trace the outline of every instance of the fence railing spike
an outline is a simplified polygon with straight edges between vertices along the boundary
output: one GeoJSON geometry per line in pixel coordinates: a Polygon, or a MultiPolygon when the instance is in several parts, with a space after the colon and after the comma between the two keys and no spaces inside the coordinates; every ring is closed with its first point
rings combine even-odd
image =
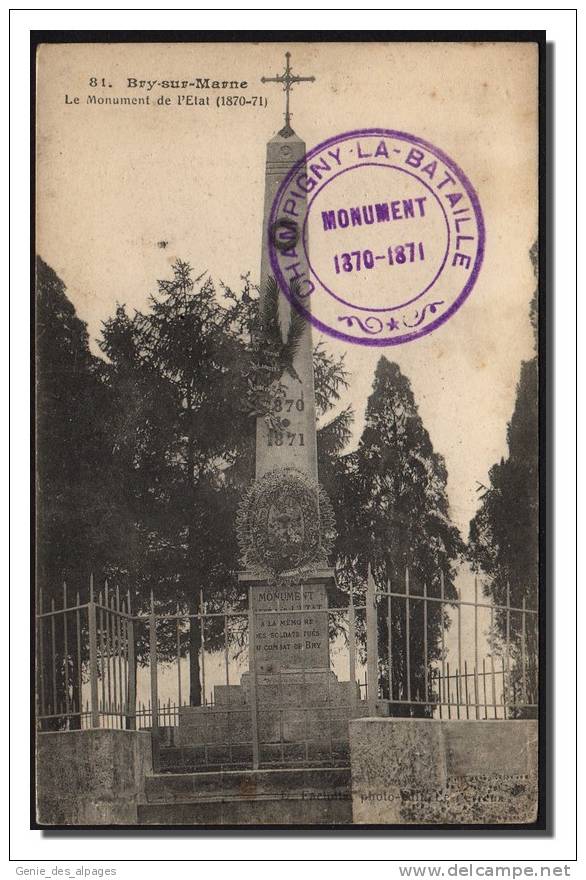
{"type": "Polygon", "coordinates": [[[378,696],[378,634],[377,619],[376,586],[372,573],[372,568],[369,561],[368,568],[366,606],[367,654],[368,689],[367,693],[369,714],[373,717],[376,713],[376,707],[378,696]]]}

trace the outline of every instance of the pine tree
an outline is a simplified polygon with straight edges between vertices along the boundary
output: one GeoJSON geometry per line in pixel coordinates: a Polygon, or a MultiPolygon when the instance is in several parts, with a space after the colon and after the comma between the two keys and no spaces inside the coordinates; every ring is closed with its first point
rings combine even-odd
{"type": "MultiPolygon", "coordinates": [[[[367,404],[365,425],[357,450],[337,462],[339,494],[333,499],[338,522],[337,563],[340,582],[346,585],[365,581],[369,564],[378,587],[385,590],[389,584],[394,592],[405,592],[405,573],[409,569],[411,594],[422,594],[424,583],[430,596],[440,596],[443,572],[445,597],[454,597],[454,561],[463,548],[459,533],[450,520],[446,490],[447,472],[443,458],[434,451],[429,435],[420,418],[410,384],[397,365],[381,356],[376,369],[373,390],[367,404]]],[[[409,639],[407,643],[406,601],[395,599],[392,604],[392,656],[391,669],[392,691],[389,687],[387,616],[379,615],[379,656],[386,671],[383,677],[383,692],[395,700],[424,701],[426,676],[433,660],[439,657],[439,637],[447,619],[439,604],[430,603],[427,615],[427,669],[424,664],[424,630],[423,601],[409,602],[409,639]],[[411,660],[409,678],[407,671],[407,650],[411,660]]],[[[418,710],[413,707],[393,706],[394,714],[414,714],[418,710]]]]}
{"type": "Polygon", "coordinates": [[[86,326],[77,316],[67,296],[65,285],[39,257],[37,264],[36,295],[36,423],[37,427],[38,523],[37,559],[40,577],[48,590],[61,591],[63,577],[68,574],[76,581],[85,580],[92,564],[103,564],[111,555],[113,534],[109,522],[112,511],[111,486],[104,482],[104,469],[109,470],[112,461],[105,417],[109,406],[109,396],[101,361],[91,354],[86,326]]]}
{"type": "Polygon", "coordinates": [[[151,586],[155,582],[158,606],[172,608],[177,601],[190,616],[189,636],[190,704],[199,705],[202,699],[199,664],[201,630],[198,617],[201,596],[210,597],[235,588],[236,544],[232,522],[224,515],[231,490],[222,476],[226,467],[236,457],[248,427],[241,403],[243,383],[241,372],[242,343],[229,326],[229,312],[219,302],[211,279],[194,278],[190,265],[179,260],[173,265],[173,278],[159,281],[157,295],[150,297],[149,310],[129,318],[123,307],[104,325],[102,347],[111,362],[111,381],[117,392],[121,447],[134,470],[130,490],[138,502],[135,512],[146,549],[140,560],[151,586]]]}
{"type": "MultiPolygon", "coordinates": [[[[54,601],[57,609],[63,606],[63,586],[66,582],[70,604],[77,592],[85,602],[90,573],[106,570],[124,551],[128,538],[122,500],[109,433],[109,416],[112,403],[102,360],[91,353],[86,325],[80,320],[67,296],[65,283],[38,257],[36,267],[35,327],[36,331],[36,413],[36,567],[37,595],[46,612],[54,601]]],[[[50,702],[58,707],[64,700],[65,689],[72,686],[74,701],[79,702],[78,679],[65,673],[70,664],[61,664],[56,672],[56,693],[49,693],[50,702]]],[[[70,650],[76,651],[73,614],[66,620],[70,650]]],[[[64,618],[56,619],[58,645],[64,644],[64,618]]],[[[51,667],[51,657],[49,653],[38,661],[48,671],[51,667]]],[[[71,656],[71,669],[77,665],[77,659],[71,656]]],[[[45,651],[50,651],[45,630],[45,651]]]]}
{"type": "MultiPolygon", "coordinates": [[[[496,605],[505,605],[508,597],[512,607],[537,610],[538,594],[539,527],[538,390],[538,362],[536,356],[521,364],[514,411],[507,428],[508,455],[489,470],[489,488],[484,487],[479,508],[470,525],[468,554],[474,567],[486,575],[485,592],[496,605]]],[[[497,645],[504,649],[508,627],[510,642],[509,647],[513,669],[510,685],[517,692],[518,702],[531,703],[537,701],[537,669],[538,635],[535,615],[526,615],[523,623],[523,613],[499,611],[495,615],[493,636],[497,645]],[[524,675],[520,665],[523,652],[526,664],[524,675]]],[[[530,305],[530,318],[537,345],[537,290],[530,305]]],[[[536,246],[530,254],[536,272],[536,246]]]]}

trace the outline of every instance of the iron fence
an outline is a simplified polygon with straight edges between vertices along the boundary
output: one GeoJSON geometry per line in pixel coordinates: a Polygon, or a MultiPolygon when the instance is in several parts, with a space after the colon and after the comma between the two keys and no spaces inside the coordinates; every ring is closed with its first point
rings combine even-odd
{"type": "MultiPolygon", "coordinates": [[[[282,611],[227,607],[209,610],[200,593],[199,611],[190,614],[177,607],[173,613],[157,610],[152,594],[149,613],[133,613],[129,596],[107,586],[97,592],[91,577],[86,602],[63,586],[61,607],[52,599],[48,608],[40,591],[37,600],[37,722],[40,731],[94,728],[147,729],[153,733],[157,765],[165,755],[168,769],[178,768],[184,759],[203,768],[222,766],[273,766],[281,764],[339,763],[347,760],[348,719],[365,715],[402,715],[467,720],[532,717],[537,711],[537,609],[512,606],[508,589],[504,605],[479,600],[476,580],[472,600],[446,594],[442,574],[437,596],[424,585],[414,590],[407,570],[402,589],[377,586],[370,571],[365,592],[350,591],[342,607],[311,608],[311,615],[326,615],[328,639],[327,669],[337,673],[337,682],[301,662],[299,670],[281,670],[270,677],[257,672],[249,645],[260,617],[279,615],[282,611]],[[186,679],[196,668],[202,705],[191,706],[186,679]],[[194,644],[188,640],[188,629],[196,621],[199,634],[194,644]],[[306,697],[320,687],[323,700],[319,703],[306,697]],[[347,683],[340,697],[339,682],[347,683]],[[193,668],[191,652],[198,655],[193,668]],[[191,724],[192,738],[184,732],[191,724]]],[[[300,607],[286,609],[289,615],[306,614],[302,590],[300,607]]]]}
{"type": "Polygon", "coordinates": [[[532,717],[536,715],[538,686],[537,649],[538,609],[527,607],[526,598],[518,608],[511,604],[510,590],[507,586],[505,604],[480,601],[478,595],[478,579],[474,578],[474,599],[464,600],[458,595],[447,597],[443,572],[439,577],[439,595],[431,595],[423,582],[420,592],[413,592],[407,568],[402,591],[378,587],[369,570],[366,599],[368,682],[376,681],[376,689],[367,696],[372,713],[383,711],[389,714],[404,714],[453,719],[473,719],[532,717]],[[472,616],[467,639],[463,638],[463,613],[468,610],[472,616]],[[492,649],[480,656],[480,635],[493,644],[492,649]],[[447,624],[446,613],[455,627],[449,650],[445,641],[453,628],[447,624]],[[518,638],[512,639],[510,622],[516,617],[518,638]],[[482,613],[488,617],[487,626],[480,632],[479,619],[482,613]],[[397,629],[402,636],[398,650],[395,644],[397,629]],[[494,627],[498,617],[500,626],[494,627]]]}
{"type": "Polygon", "coordinates": [[[43,591],[39,590],[37,601],[37,721],[40,729],[72,729],[90,727],[119,727],[134,728],[136,712],[135,644],[134,619],[130,612],[130,596],[121,596],[119,589],[109,590],[107,582],[99,593],[94,592],[93,577],[90,577],[88,602],[81,602],[79,591],[72,602],[65,583],[62,594],[62,606],[57,608],[54,596],[48,609],[44,607],[43,591]]]}

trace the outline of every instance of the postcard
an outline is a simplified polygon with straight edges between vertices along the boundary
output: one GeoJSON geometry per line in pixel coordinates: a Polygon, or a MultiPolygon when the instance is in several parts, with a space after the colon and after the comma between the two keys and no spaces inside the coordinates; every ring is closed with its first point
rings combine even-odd
{"type": "Polygon", "coordinates": [[[121,36],[40,41],[36,48],[36,538],[36,827],[158,827],[537,826],[541,820],[539,766],[540,674],[540,330],[540,71],[544,62],[544,35],[494,33],[478,36],[339,34],[292,42],[256,34],[177,36],[161,41],[121,36]]]}

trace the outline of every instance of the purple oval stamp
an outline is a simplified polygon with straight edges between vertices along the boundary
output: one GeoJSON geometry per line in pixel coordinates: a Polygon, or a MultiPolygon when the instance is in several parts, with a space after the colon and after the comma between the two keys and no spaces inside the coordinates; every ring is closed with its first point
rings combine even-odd
{"type": "Polygon", "coordinates": [[[367,129],[345,133],[319,144],[292,168],[277,192],[269,220],[269,250],[272,269],[281,289],[297,309],[321,331],[343,340],[366,345],[392,345],[411,341],[441,326],[462,304],[474,286],[482,264],[485,236],[483,217],[477,195],[465,174],[448,156],[428,142],[407,133],[384,129],[367,129]]]}

